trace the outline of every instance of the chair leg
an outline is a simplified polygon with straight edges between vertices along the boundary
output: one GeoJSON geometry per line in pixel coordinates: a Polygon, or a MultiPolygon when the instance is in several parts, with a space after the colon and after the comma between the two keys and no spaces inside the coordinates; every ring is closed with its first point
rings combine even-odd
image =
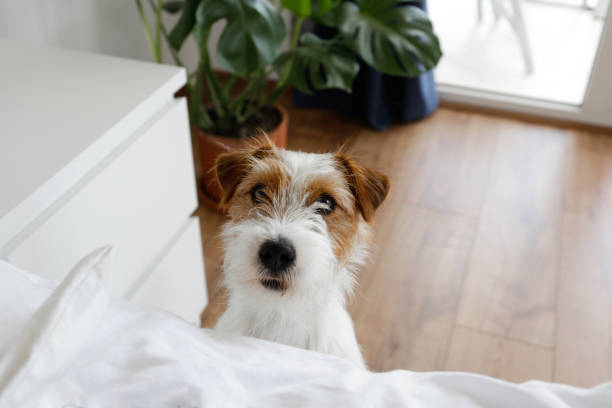
{"type": "MultiPolygon", "coordinates": [[[[509,11],[504,0],[491,0],[491,3],[496,22],[501,17],[506,18],[517,36],[525,64],[527,73],[530,74],[534,72],[534,66],[533,59],[522,8],[521,0],[509,0],[511,8],[509,11]]],[[[482,0],[478,0],[478,17],[480,21],[482,18],[482,0]]]]}
{"type": "Polygon", "coordinates": [[[599,0],[596,5],[594,11],[594,15],[596,18],[603,19],[605,18],[609,8],[610,4],[610,0],[599,0]]]}
{"type": "Polygon", "coordinates": [[[496,21],[498,21],[500,17],[502,17],[504,14],[503,0],[491,0],[492,9],[494,14],[495,20],[496,21]]]}
{"type": "Polygon", "coordinates": [[[522,10],[521,0],[511,0],[512,9],[512,16],[507,15],[508,18],[518,37],[526,68],[528,74],[531,74],[534,70],[534,64],[530,44],[528,38],[524,17],[522,10]]]}

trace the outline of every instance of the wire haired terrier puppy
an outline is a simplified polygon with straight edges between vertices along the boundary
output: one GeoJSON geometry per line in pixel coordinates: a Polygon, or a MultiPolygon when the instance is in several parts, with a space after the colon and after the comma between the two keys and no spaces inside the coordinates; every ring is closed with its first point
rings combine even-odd
{"type": "Polygon", "coordinates": [[[350,317],[346,309],[346,298],[352,294],[357,269],[366,261],[372,231],[369,224],[376,210],[388,194],[390,184],[387,177],[360,165],[341,153],[316,154],[282,150],[274,147],[267,141],[245,150],[225,153],[217,159],[215,171],[223,192],[221,204],[227,209],[230,218],[223,228],[222,236],[225,244],[224,283],[229,295],[227,309],[216,324],[216,329],[234,334],[250,336],[338,356],[365,366],[350,317]]]}

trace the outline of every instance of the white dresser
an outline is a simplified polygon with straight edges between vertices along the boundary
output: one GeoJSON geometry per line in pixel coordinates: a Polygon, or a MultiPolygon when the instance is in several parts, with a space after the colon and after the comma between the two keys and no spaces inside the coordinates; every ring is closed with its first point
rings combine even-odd
{"type": "Polygon", "coordinates": [[[0,39],[0,256],[25,269],[59,281],[80,258],[95,248],[109,243],[115,247],[113,286],[116,295],[174,313],[193,323],[198,323],[200,313],[207,302],[199,222],[191,216],[197,205],[197,199],[186,103],[183,98],[175,99],[172,95],[185,84],[185,70],[169,66],[25,45],[0,39]]]}

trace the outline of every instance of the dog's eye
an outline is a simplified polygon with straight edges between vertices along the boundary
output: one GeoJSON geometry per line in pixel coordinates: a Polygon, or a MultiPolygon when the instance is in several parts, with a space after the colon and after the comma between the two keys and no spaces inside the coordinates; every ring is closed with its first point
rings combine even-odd
{"type": "Polygon", "coordinates": [[[264,191],[263,191],[265,187],[263,184],[257,184],[251,191],[251,196],[253,203],[257,204],[261,203],[266,200],[268,200],[268,198],[264,191]]]}
{"type": "Polygon", "coordinates": [[[322,194],[317,200],[317,202],[319,205],[316,211],[319,214],[323,215],[327,215],[331,213],[335,208],[336,207],[336,203],[334,199],[330,196],[326,194],[322,194]]]}

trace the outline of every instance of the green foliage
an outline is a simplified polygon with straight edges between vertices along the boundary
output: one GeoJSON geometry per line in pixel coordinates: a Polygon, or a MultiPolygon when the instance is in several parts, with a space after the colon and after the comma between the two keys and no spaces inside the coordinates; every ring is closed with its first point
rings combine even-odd
{"type": "Polygon", "coordinates": [[[291,11],[295,16],[300,17],[320,16],[320,15],[324,14],[341,0],[281,0],[281,6],[291,11]]]}
{"type": "Polygon", "coordinates": [[[317,17],[322,15],[328,12],[331,8],[336,6],[340,1],[341,0],[315,0],[313,3],[313,16],[317,17]]]}
{"type": "Polygon", "coordinates": [[[288,62],[293,61],[288,76],[288,83],[300,91],[307,93],[312,93],[311,87],[317,90],[335,88],[351,92],[353,80],[358,73],[359,67],[351,51],[333,41],[325,41],[311,33],[307,33],[301,36],[300,46],[281,55],[275,63],[278,72],[282,73],[288,62]]]}
{"type": "Polygon", "coordinates": [[[183,8],[184,4],[184,0],[177,0],[175,1],[168,1],[164,2],[162,6],[163,10],[171,14],[175,14],[179,12],[183,8]]]}
{"type": "Polygon", "coordinates": [[[169,45],[176,50],[180,50],[185,40],[192,31],[195,24],[195,13],[201,0],[185,0],[182,9],[180,18],[168,36],[169,45]]]}
{"type": "MultiPolygon", "coordinates": [[[[191,0],[155,2],[150,0],[150,4],[157,13],[156,34],[163,33],[176,64],[182,65],[178,54],[188,36],[192,34],[201,52],[197,71],[191,75],[188,87],[191,123],[210,131],[222,131],[232,123],[242,123],[263,107],[273,104],[289,85],[308,94],[314,90],[335,88],[350,92],[353,81],[358,72],[357,56],[381,72],[404,76],[416,76],[435,67],[442,54],[430,21],[422,10],[401,0],[356,0],[352,2],[337,0],[281,0],[280,5],[295,16],[288,50],[281,53],[279,47],[288,34],[279,12],[270,0],[191,0]],[[222,86],[212,68],[207,43],[212,26],[219,21],[226,22],[215,50],[218,61],[231,75],[229,81],[222,86]],[[330,40],[324,40],[311,33],[301,35],[302,24],[307,18],[338,30],[338,34],[330,40]],[[168,35],[158,14],[162,11],[181,14],[178,20],[168,35]],[[236,98],[229,98],[230,92],[237,78],[244,78],[248,83],[236,98]],[[273,70],[278,73],[279,79],[275,88],[267,94],[265,83],[268,74],[273,70]],[[212,102],[213,115],[200,103],[204,87],[212,102]]],[[[140,0],[136,0],[152,51],[157,60],[161,60],[161,43],[151,40],[152,36],[140,0]]]]}
{"type": "Polygon", "coordinates": [[[281,6],[291,11],[295,15],[299,17],[307,17],[311,15],[312,5],[312,0],[281,0],[281,6]]]}
{"type": "Polygon", "coordinates": [[[417,76],[435,67],[441,56],[441,52],[438,40],[433,31],[432,25],[426,14],[419,8],[408,5],[397,6],[397,0],[358,0],[354,3],[346,2],[340,6],[338,24],[340,31],[350,45],[364,61],[378,70],[387,74],[417,76]]]}
{"type": "MultiPolygon", "coordinates": [[[[202,0],[196,12],[196,40],[204,33],[208,32],[213,24],[220,19],[226,19],[226,26],[222,33],[217,46],[217,56],[221,65],[231,73],[246,77],[270,64],[278,55],[281,44],[286,35],[285,25],[276,8],[268,1],[220,0],[202,0]]],[[[204,46],[201,39],[197,42],[200,47],[204,46]]]]}

